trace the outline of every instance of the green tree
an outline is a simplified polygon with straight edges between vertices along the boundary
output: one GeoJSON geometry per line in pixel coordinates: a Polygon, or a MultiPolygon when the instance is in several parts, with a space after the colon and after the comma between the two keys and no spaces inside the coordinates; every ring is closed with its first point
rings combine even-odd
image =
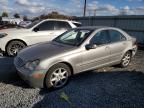
{"type": "Polygon", "coordinates": [[[59,12],[54,11],[48,14],[47,15],[43,14],[38,17],[41,19],[54,19],[52,18],[57,19],[72,19],[72,17],[71,16],[67,16],[62,14],[57,13],[59,12]]]}
{"type": "Polygon", "coordinates": [[[20,18],[20,15],[17,13],[16,12],[13,16],[15,17],[13,18],[20,18]]]}
{"type": "Polygon", "coordinates": [[[2,15],[2,17],[8,17],[8,13],[7,12],[3,12],[2,15]]]}

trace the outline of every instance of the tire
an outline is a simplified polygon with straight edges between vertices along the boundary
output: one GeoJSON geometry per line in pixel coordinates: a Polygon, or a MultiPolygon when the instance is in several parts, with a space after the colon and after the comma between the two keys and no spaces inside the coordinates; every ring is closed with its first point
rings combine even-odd
{"type": "Polygon", "coordinates": [[[51,67],[47,73],[45,79],[45,84],[48,89],[57,89],[61,88],[67,84],[69,79],[69,76],[71,76],[71,71],[69,67],[68,65],[67,67],[67,65],[63,63],[58,63],[60,64],[57,64],[51,67]]]}
{"type": "Polygon", "coordinates": [[[123,68],[127,67],[131,61],[131,59],[132,55],[130,51],[127,51],[124,55],[121,61],[120,66],[123,68]]]}
{"type": "Polygon", "coordinates": [[[8,44],[6,48],[6,52],[8,56],[16,56],[19,51],[26,47],[26,44],[24,42],[20,41],[12,41],[9,43],[8,44]]]}

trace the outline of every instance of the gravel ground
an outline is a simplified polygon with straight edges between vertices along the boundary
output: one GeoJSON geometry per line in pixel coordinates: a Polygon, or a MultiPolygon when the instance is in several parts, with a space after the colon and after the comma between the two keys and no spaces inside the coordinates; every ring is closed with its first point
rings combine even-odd
{"type": "MultiPolygon", "coordinates": [[[[50,92],[44,89],[38,89],[30,88],[25,82],[18,78],[14,79],[9,80],[11,81],[0,80],[0,108],[20,108],[18,107],[24,108],[28,107],[29,108],[144,108],[144,73],[143,75],[144,69],[144,51],[139,51],[135,57],[132,61],[129,67],[122,69],[123,68],[113,67],[107,67],[96,71],[88,72],[76,75],[72,77],[68,85],[63,88],[62,89],[50,92]]],[[[1,57],[0,60],[0,64],[7,65],[9,65],[3,61],[1,57]]],[[[9,66],[7,69],[11,72],[11,70],[15,70],[13,68],[9,66]]],[[[1,67],[3,71],[7,68],[1,67]]]]}

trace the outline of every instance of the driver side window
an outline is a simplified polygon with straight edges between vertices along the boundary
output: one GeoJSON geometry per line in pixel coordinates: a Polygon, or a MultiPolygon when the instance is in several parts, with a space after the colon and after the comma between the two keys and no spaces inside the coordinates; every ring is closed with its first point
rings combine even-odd
{"type": "Polygon", "coordinates": [[[97,32],[93,37],[90,42],[92,44],[99,45],[103,45],[109,43],[110,41],[109,37],[108,32],[107,30],[104,30],[97,32]]]}

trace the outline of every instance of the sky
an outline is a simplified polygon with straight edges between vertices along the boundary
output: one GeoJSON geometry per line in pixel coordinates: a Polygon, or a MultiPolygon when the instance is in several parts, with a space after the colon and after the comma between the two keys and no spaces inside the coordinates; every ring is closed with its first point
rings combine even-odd
{"type": "MultiPolygon", "coordinates": [[[[0,0],[0,14],[4,11],[8,12],[11,16],[15,13],[19,13],[21,15],[25,15],[33,17],[33,16],[37,16],[43,14],[47,14],[53,11],[57,11],[62,14],[74,16],[82,16],[83,14],[84,0],[0,0]]],[[[144,0],[87,0],[87,9],[86,14],[87,16],[92,15],[102,16],[113,15],[118,15],[122,13],[125,13],[131,15],[144,15],[144,0]]]]}

